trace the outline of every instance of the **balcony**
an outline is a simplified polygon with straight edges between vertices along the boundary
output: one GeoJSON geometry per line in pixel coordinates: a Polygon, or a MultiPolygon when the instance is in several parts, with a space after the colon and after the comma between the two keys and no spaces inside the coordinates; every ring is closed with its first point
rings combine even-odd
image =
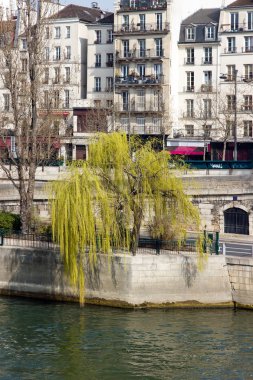
{"type": "Polygon", "coordinates": [[[244,24],[236,24],[232,26],[231,24],[222,24],[220,27],[220,33],[236,33],[240,32],[251,31],[251,29],[248,29],[246,25],[246,23],[242,23],[244,24]]]}
{"type": "Polygon", "coordinates": [[[148,60],[152,59],[157,60],[162,60],[164,56],[164,50],[162,49],[132,49],[134,50],[124,51],[116,51],[116,62],[125,61],[148,60]]]}
{"type": "Polygon", "coordinates": [[[186,119],[191,119],[195,118],[195,114],[192,110],[192,112],[184,112],[183,114],[183,118],[186,119]]]}
{"type": "Polygon", "coordinates": [[[242,48],[242,53],[252,53],[253,51],[253,46],[249,46],[249,47],[242,48]]]}
{"type": "Polygon", "coordinates": [[[155,24],[157,23],[148,24],[144,23],[146,24],[139,23],[135,24],[133,23],[125,25],[124,24],[120,25],[115,25],[114,30],[114,34],[117,35],[135,34],[158,34],[167,33],[170,31],[170,27],[169,23],[166,22],[164,23],[155,24]]]}
{"type": "Polygon", "coordinates": [[[185,88],[184,86],[183,92],[195,92],[195,87],[193,86],[186,86],[185,88]]]}
{"type": "Polygon", "coordinates": [[[253,111],[253,104],[248,104],[246,105],[242,105],[241,107],[241,111],[244,112],[248,112],[252,113],[253,111]]]}
{"type": "Polygon", "coordinates": [[[208,93],[213,92],[213,86],[210,84],[202,84],[200,88],[200,92],[204,93],[208,93]]]}
{"type": "Polygon", "coordinates": [[[149,113],[162,114],[164,111],[164,107],[163,103],[159,104],[155,104],[152,102],[145,102],[145,104],[141,104],[134,101],[133,100],[135,99],[131,99],[131,104],[130,106],[130,102],[119,104],[121,103],[116,103],[115,106],[115,112],[122,113],[129,113],[149,113]]]}
{"type": "Polygon", "coordinates": [[[121,0],[120,4],[120,8],[117,12],[129,12],[138,11],[157,10],[166,10],[167,8],[167,3],[171,2],[169,1],[171,0],[121,0]]]}
{"type": "Polygon", "coordinates": [[[130,134],[135,135],[159,135],[163,134],[163,130],[162,126],[159,126],[151,124],[141,126],[131,123],[131,125],[129,126],[127,126],[119,124],[116,125],[116,130],[118,131],[125,132],[127,135],[130,131],[130,134]]]}
{"type": "Polygon", "coordinates": [[[114,62],[112,61],[107,61],[106,63],[106,67],[113,67],[114,66],[114,62]]]}
{"type": "Polygon", "coordinates": [[[211,57],[206,57],[202,58],[202,64],[205,65],[212,65],[213,63],[213,58],[211,57]]]}
{"type": "Polygon", "coordinates": [[[233,54],[237,53],[237,48],[235,47],[231,47],[229,48],[225,48],[224,50],[224,54],[233,54]]]}
{"type": "Polygon", "coordinates": [[[115,85],[118,86],[158,86],[164,83],[164,76],[162,75],[157,76],[153,75],[148,75],[150,76],[144,76],[140,77],[134,76],[126,76],[128,77],[120,76],[116,76],[115,79],[115,85]]]}

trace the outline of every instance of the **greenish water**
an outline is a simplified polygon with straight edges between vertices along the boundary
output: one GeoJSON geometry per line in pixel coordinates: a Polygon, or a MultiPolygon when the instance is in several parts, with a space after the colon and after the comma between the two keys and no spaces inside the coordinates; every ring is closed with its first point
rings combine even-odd
{"type": "Polygon", "coordinates": [[[96,307],[85,307],[80,309],[78,305],[43,302],[12,298],[0,298],[0,379],[97,379],[101,380],[162,379],[253,379],[253,313],[248,311],[216,310],[166,310],[134,311],[96,307]]]}

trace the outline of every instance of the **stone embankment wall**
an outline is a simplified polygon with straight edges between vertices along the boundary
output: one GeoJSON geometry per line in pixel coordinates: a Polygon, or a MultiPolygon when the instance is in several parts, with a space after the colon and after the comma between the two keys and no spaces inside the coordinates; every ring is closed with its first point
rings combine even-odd
{"type": "MultiPolygon", "coordinates": [[[[105,255],[99,255],[96,266],[93,271],[88,270],[86,274],[86,298],[89,303],[128,307],[173,307],[177,306],[188,307],[197,307],[232,306],[231,286],[230,286],[227,268],[224,256],[210,256],[207,261],[203,263],[203,268],[199,271],[197,255],[191,254],[163,254],[159,256],[148,254],[140,254],[136,256],[117,254],[111,260],[105,255]]],[[[63,300],[78,300],[78,294],[69,284],[64,274],[62,262],[57,251],[0,247],[0,293],[14,295],[63,300]]]]}
{"type": "Polygon", "coordinates": [[[232,291],[232,295],[233,301],[236,306],[240,307],[249,308],[253,309],[253,259],[249,258],[236,258],[228,257],[226,258],[228,270],[232,291]]]}

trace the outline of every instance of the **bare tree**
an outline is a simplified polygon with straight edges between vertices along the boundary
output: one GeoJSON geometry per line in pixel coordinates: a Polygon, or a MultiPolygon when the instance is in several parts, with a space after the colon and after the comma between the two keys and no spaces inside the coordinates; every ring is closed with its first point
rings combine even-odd
{"type": "Polygon", "coordinates": [[[0,138],[3,142],[5,153],[0,155],[0,166],[19,193],[20,199],[20,214],[22,226],[22,232],[26,233],[29,229],[32,216],[36,168],[41,164],[56,154],[59,147],[59,136],[58,125],[52,111],[60,107],[60,99],[59,90],[51,86],[50,90],[45,90],[45,77],[49,73],[48,62],[45,56],[46,27],[50,13],[48,1],[43,7],[34,0],[24,0],[22,9],[19,9],[17,20],[8,19],[0,21],[1,29],[0,68],[2,82],[4,103],[0,118],[0,138]],[[10,165],[6,166],[6,157],[10,165]]]}

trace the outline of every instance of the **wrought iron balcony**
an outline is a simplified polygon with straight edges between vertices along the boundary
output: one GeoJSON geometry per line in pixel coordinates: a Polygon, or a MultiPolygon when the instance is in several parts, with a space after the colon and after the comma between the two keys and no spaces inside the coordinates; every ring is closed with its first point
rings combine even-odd
{"type": "Polygon", "coordinates": [[[151,124],[152,123],[142,126],[141,126],[131,123],[130,126],[125,125],[121,125],[120,123],[118,124],[116,124],[116,130],[124,132],[127,134],[138,135],[159,135],[163,134],[163,128],[160,126],[155,125],[151,124]]]}
{"type": "Polygon", "coordinates": [[[252,29],[248,29],[248,28],[246,24],[247,23],[239,24],[240,23],[236,24],[236,22],[234,25],[228,24],[221,24],[220,29],[220,33],[234,33],[238,32],[253,31],[252,29]]]}
{"type": "Polygon", "coordinates": [[[164,111],[164,107],[163,103],[155,104],[152,102],[145,102],[144,104],[136,103],[133,98],[132,100],[131,98],[131,102],[121,103],[116,103],[115,106],[115,112],[124,113],[128,112],[128,113],[132,114],[133,113],[149,113],[162,114],[164,111]]]}
{"type": "Polygon", "coordinates": [[[116,76],[115,79],[115,85],[118,86],[136,86],[141,85],[141,86],[145,85],[150,86],[155,86],[160,85],[164,83],[164,76],[162,75],[157,76],[153,75],[145,76],[138,76],[140,77],[130,75],[126,77],[122,76],[116,76]]]}
{"type": "Polygon", "coordinates": [[[202,58],[202,64],[207,65],[212,65],[213,63],[213,58],[211,55],[210,57],[206,57],[202,58]]]}
{"type": "Polygon", "coordinates": [[[120,8],[119,12],[134,11],[157,10],[163,10],[167,9],[167,3],[170,3],[170,0],[121,0],[120,4],[120,8]]]}
{"type": "Polygon", "coordinates": [[[233,54],[237,53],[237,48],[235,47],[231,47],[229,48],[225,48],[224,50],[224,54],[233,54]]]}
{"type": "Polygon", "coordinates": [[[152,59],[157,60],[161,60],[164,56],[164,49],[131,49],[133,50],[123,51],[116,51],[116,61],[124,61],[129,60],[127,61],[136,60],[148,60],[152,59]]]}
{"type": "Polygon", "coordinates": [[[194,65],[195,63],[195,58],[193,57],[191,58],[185,58],[184,63],[186,65],[194,65]]]}
{"type": "Polygon", "coordinates": [[[116,25],[114,27],[114,33],[115,35],[119,35],[123,34],[124,36],[127,34],[145,34],[143,33],[156,34],[167,33],[170,31],[170,27],[169,23],[165,22],[161,23],[139,23],[135,24],[135,23],[116,25]]]}

